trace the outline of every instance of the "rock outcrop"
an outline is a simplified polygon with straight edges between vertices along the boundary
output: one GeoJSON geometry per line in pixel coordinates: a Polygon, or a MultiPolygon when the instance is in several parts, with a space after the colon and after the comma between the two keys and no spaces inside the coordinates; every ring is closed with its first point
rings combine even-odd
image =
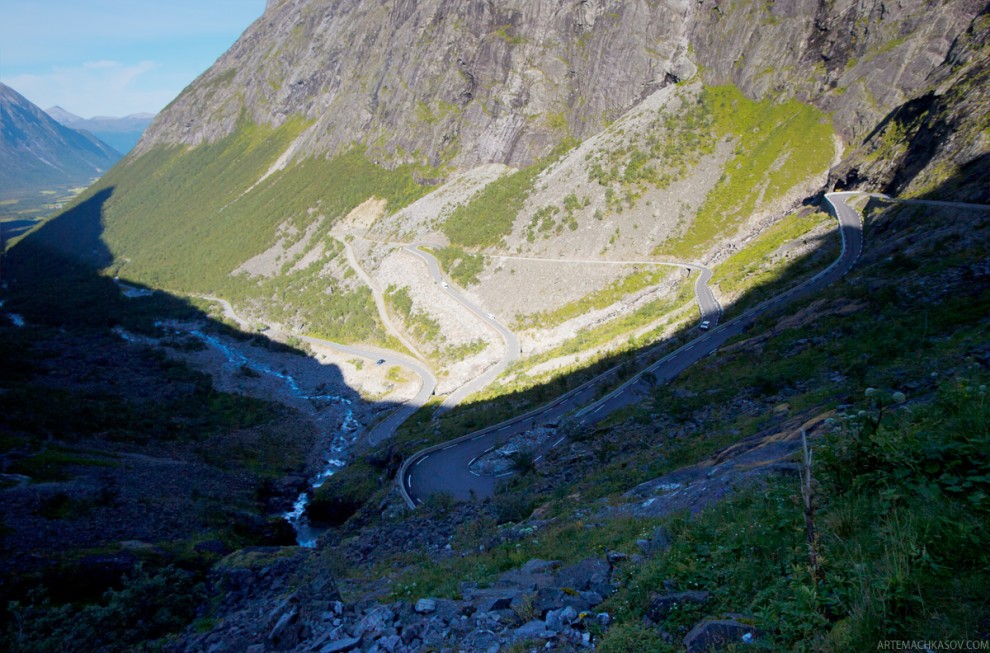
{"type": "Polygon", "coordinates": [[[377,160],[398,162],[420,156],[435,165],[446,161],[464,169],[480,163],[528,163],[567,136],[588,137],[659,87],[693,74],[684,31],[691,6],[686,2],[595,2],[488,3],[446,0],[370,2],[359,0],[291,0],[270,4],[265,13],[221,59],[182,94],[153,124],[137,151],[162,143],[197,144],[214,141],[233,132],[242,116],[259,124],[278,125],[296,116],[312,122],[293,150],[297,156],[336,153],[356,142],[369,146],[377,160]]]}
{"type": "Polygon", "coordinates": [[[214,583],[228,590],[223,597],[224,617],[217,627],[207,634],[190,634],[175,650],[196,651],[317,651],[328,653],[354,650],[396,653],[408,653],[424,650],[497,651],[517,642],[550,642],[558,650],[590,650],[594,641],[611,624],[611,615],[597,609],[613,591],[612,578],[616,565],[597,557],[566,566],[557,561],[531,560],[519,569],[502,573],[490,588],[479,588],[476,583],[461,583],[459,600],[424,597],[412,602],[383,603],[372,599],[343,603],[332,582],[311,583],[279,599],[272,581],[299,569],[306,557],[289,554],[268,564],[256,564],[276,552],[257,550],[254,567],[245,568],[243,554],[237,554],[221,566],[214,583]],[[245,581],[254,585],[255,594],[245,592],[245,581]]]}
{"type": "Polygon", "coordinates": [[[465,168],[485,163],[528,164],[565,137],[587,138],[661,87],[693,76],[699,65],[708,83],[734,83],[752,97],[798,98],[833,114],[840,133],[850,142],[864,137],[891,111],[928,90],[941,66],[985,6],[980,2],[961,0],[941,3],[935,16],[924,0],[905,0],[892,7],[881,0],[845,0],[828,4],[817,0],[664,2],[599,0],[523,3],[454,2],[450,0],[368,2],[360,0],[287,0],[269,4],[265,13],[219,61],[184,92],[154,123],[137,149],[142,153],[157,144],[197,144],[212,142],[235,131],[241,119],[276,126],[298,116],[311,124],[291,149],[292,157],[334,154],[359,142],[385,165],[414,160],[465,168]]]}

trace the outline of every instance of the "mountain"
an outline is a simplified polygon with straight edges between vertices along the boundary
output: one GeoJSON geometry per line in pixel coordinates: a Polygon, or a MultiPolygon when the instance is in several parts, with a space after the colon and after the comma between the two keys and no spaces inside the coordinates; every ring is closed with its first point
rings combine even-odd
{"type": "Polygon", "coordinates": [[[125,154],[135,147],[145,130],[154,118],[154,114],[146,113],[132,114],[121,118],[100,116],[87,119],[75,115],[56,105],[45,112],[62,125],[75,129],[89,132],[121,153],[125,154]]]}
{"type": "Polygon", "coordinates": [[[272,0],[238,42],[154,119],[138,146],[65,211],[14,245],[3,263],[9,284],[0,323],[0,429],[4,430],[4,578],[0,639],[10,650],[86,650],[560,651],[875,650],[881,642],[983,641],[989,632],[990,416],[985,399],[990,359],[990,12],[985,1],[670,0],[510,2],[431,0],[272,0]]]}
{"type": "Polygon", "coordinates": [[[445,1],[376,5],[352,0],[348,2],[274,2],[233,48],[178,98],[151,130],[146,145],[211,143],[232,132],[242,118],[259,125],[278,126],[294,115],[310,122],[293,147],[292,157],[333,154],[357,141],[370,149],[372,156],[385,161],[449,161],[460,168],[482,163],[526,164],[549,151],[565,135],[584,140],[664,85],[690,78],[699,65],[708,84],[734,83],[750,97],[792,98],[811,103],[835,116],[835,127],[847,143],[867,135],[891,110],[930,87],[934,71],[959,50],[981,3],[952,1],[941,8],[939,22],[930,21],[923,2],[908,2],[892,13],[881,2],[845,3],[826,7],[809,0],[768,3],[614,3],[470,4],[460,9],[445,1]]]}
{"type": "Polygon", "coordinates": [[[56,105],[44,111],[49,115],[49,116],[61,124],[68,126],[70,126],[66,123],[77,122],[85,120],[79,116],[67,111],[56,105]]]}
{"type": "Polygon", "coordinates": [[[0,85],[0,98],[2,102],[2,142],[0,146],[0,184],[6,196],[45,189],[52,186],[73,185],[85,186],[104,173],[121,158],[120,153],[90,134],[65,127],[57,122],[14,90],[4,85],[0,85]]]}
{"type": "MultiPolygon", "coordinates": [[[[374,242],[394,237],[449,246],[450,263],[475,255],[474,291],[507,319],[534,328],[535,351],[551,349],[596,320],[594,312],[575,312],[575,321],[562,319],[587,295],[604,310],[620,299],[609,288],[623,288],[627,298],[653,283],[622,283],[623,270],[546,271],[517,269],[514,277],[491,254],[629,260],[661,254],[716,264],[803,199],[835,184],[918,195],[956,176],[959,199],[985,200],[986,112],[947,108],[985,103],[986,27],[981,5],[967,0],[945,3],[934,23],[924,2],[908,2],[892,13],[880,1],[823,6],[807,0],[767,4],[610,2],[508,4],[323,2],[298,0],[272,3],[240,40],[154,120],[140,144],[105,182],[125,191],[107,201],[106,241],[133,278],[187,292],[214,292],[235,298],[249,312],[346,341],[386,342],[386,333],[366,284],[354,283],[330,238],[350,228],[344,217],[374,197],[385,202],[366,219],[367,254],[383,287],[416,278],[388,272],[407,266],[374,242]],[[278,306],[265,301],[274,291],[285,294],[278,306]],[[310,294],[317,283],[328,289],[321,297],[310,294]]],[[[421,343],[438,360],[448,350],[489,344],[461,369],[490,364],[498,344],[484,328],[443,327],[455,312],[410,286],[415,314],[427,315],[451,335],[421,343]]]]}

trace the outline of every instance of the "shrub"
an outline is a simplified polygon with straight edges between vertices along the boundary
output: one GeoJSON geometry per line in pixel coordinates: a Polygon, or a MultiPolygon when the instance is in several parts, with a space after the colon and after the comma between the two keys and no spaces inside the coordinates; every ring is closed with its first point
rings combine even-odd
{"type": "Polygon", "coordinates": [[[43,590],[34,591],[25,602],[12,602],[8,607],[9,626],[2,640],[6,650],[28,653],[50,653],[56,651],[68,653],[99,651],[108,653],[153,650],[152,642],[178,630],[193,620],[196,607],[205,596],[203,586],[193,574],[169,567],[153,573],[139,566],[134,572],[123,579],[121,588],[108,590],[99,602],[82,606],[53,604],[43,590]]]}
{"type": "Polygon", "coordinates": [[[511,233],[516,218],[523,207],[537,177],[548,167],[576,145],[576,141],[569,138],[563,141],[548,155],[534,164],[491,182],[468,203],[458,206],[443,225],[442,230],[454,245],[465,247],[483,247],[500,246],[505,236],[511,233]]]}

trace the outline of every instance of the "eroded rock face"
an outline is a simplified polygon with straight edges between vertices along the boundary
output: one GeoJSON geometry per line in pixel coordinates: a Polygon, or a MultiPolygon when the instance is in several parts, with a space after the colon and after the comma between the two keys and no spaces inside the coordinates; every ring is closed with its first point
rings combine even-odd
{"type": "Polygon", "coordinates": [[[482,163],[524,164],[546,153],[565,136],[588,137],[659,88],[693,76],[700,64],[706,83],[734,83],[752,97],[774,96],[808,101],[833,114],[837,128],[847,142],[864,137],[890,111],[925,91],[959,35],[970,29],[983,4],[972,0],[943,2],[934,13],[924,0],[902,0],[894,10],[881,0],[781,0],[777,2],[605,0],[535,2],[311,0],[275,1],[222,58],[192,85],[154,122],[136,151],[146,151],[155,144],[202,144],[232,134],[242,116],[258,124],[277,126],[296,116],[311,123],[292,148],[290,158],[339,153],[356,143],[371,147],[371,156],[388,165],[411,159],[450,163],[461,170],[482,163]]]}
{"type": "Polygon", "coordinates": [[[483,162],[528,163],[568,135],[585,138],[659,88],[693,72],[684,33],[690,2],[619,2],[612,0],[496,3],[446,0],[371,2],[364,0],[290,0],[269,4],[265,13],[220,60],[171,105],[149,130],[138,151],[159,143],[197,144],[215,141],[233,132],[242,112],[255,123],[278,126],[294,115],[314,122],[297,144],[297,156],[339,152],[355,142],[373,146],[373,156],[395,161],[397,151],[418,152],[435,164],[450,159],[461,168],[483,162]]]}

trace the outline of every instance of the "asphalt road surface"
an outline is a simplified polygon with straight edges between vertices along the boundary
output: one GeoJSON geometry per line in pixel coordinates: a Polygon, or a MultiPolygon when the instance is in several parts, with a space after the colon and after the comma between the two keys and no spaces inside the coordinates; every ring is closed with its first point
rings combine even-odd
{"type": "Polygon", "coordinates": [[[473,316],[498,334],[505,344],[505,353],[499,362],[474,379],[462,386],[446,397],[439,410],[445,411],[457,405],[463,399],[486,386],[520,357],[520,347],[518,339],[515,334],[492,317],[480,307],[467,299],[456,285],[445,279],[434,256],[420,247],[434,247],[428,243],[405,246],[405,250],[425,263],[431,276],[435,282],[441,285],[443,291],[464,307],[473,316]]]}
{"type": "MultiPolygon", "coordinates": [[[[499,478],[476,474],[469,469],[472,461],[497,447],[513,436],[539,425],[557,423],[565,414],[585,424],[596,423],[615,411],[639,401],[653,385],[665,383],[690,366],[715,351],[727,341],[742,332],[760,316],[780,308],[800,297],[816,293],[845,275],[856,263],[863,249],[863,233],[860,215],[844,203],[847,197],[863,193],[827,193],[826,199],[835,211],[842,240],[842,252],[833,263],[811,278],[720,326],[715,326],[721,313],[707,284],[712,272],[703,273],[695,283],[703,319],[709,319],[714,327],[657,361],[643,366],[637,374],[601,398],[596,399],[598,386],[616,375],[618,367],[606,372],[534,411],[442,444],[417,452],[405,461],[398,476],[403,497],[410,507],[418,506],[433,493],[446,492],[459,499],[491,496],[499,478]]],[[[565,438],[557,435],[535,454],[537,462],[549,449],[559,446],[565,438]]],[[[647,361],[657,348],[639,354],[637,361],[647,361]]]]}

